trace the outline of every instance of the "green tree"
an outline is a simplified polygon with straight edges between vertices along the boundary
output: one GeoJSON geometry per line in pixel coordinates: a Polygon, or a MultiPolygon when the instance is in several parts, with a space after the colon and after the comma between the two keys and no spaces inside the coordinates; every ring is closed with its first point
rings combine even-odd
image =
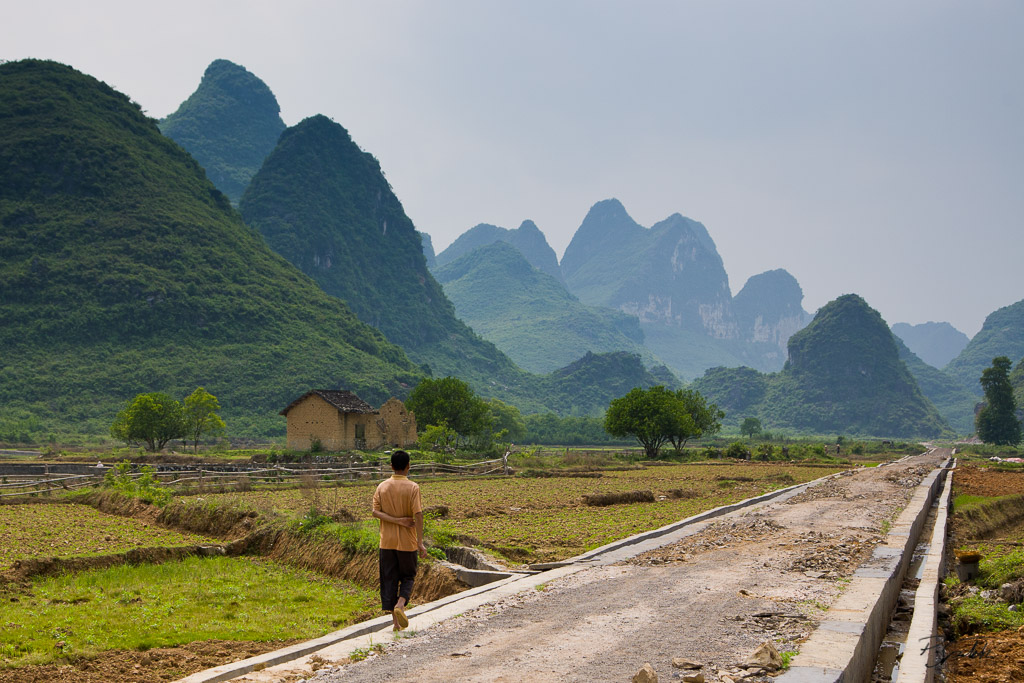
{"type": "Polygon", "coordinates": [[[164,393],[155,392],[139,394],[127,404],[117,415],[111,427],[111,436],[129,443],[145,443],[148,450],[155,452],[163,448],[170,439],[183,438],[186,434],[184,412],[181,404],[164,393]]]}
{"type": "Polygon", "coordinates": [[[490,427],[491,412],[487,402],[477,396],[466,382],[453,377],[438,379],[425,378],[414,388],[405,404],[416,416],[417,424],[425,426],[445,424],[459,435],[461,440],[486,432],[490,427]]]}
{"type": "Polygon", "coordinates": [[[692,422],[692,418],[686,412],[682,402],[674,392],[668,390],[663,386],[656,386],[648,389],[635,388],[625,395],[610,402],[604,421],[605,430],[611,435],[619,437],[633,436],[643,446],[647,457],[655,459],[659,457],[661,447],[674,435],[678,435],[694,427],[686,421],[692,422]]]}
{"type": "Polygon", "coordinates": [[[755,417],[746,417],[743,421],[740,427],[741,434],[747,436],[751,439],[757,434],[761,433],[762,427],[760,420],[755,417]]]}
{"type": "Polygon", "coordinates": [[[1016,405],[1009,377],[1012,362],[1005,355],[993,359],[991,367],[984,369],[980,380],[985,394],[985,403],[976,418],[976,429],[978,437],[984,442],[999,445],[1016,445],[1022,440],[1021,423],[1016,416],[1016,405]]]}
{"type": "Polygon", "coordinates": [[[676,430],[669,434],[669,439],[677,453],[681,452],[688,440],[692,438],[699,438],[716,434],[721,428],[721,420],[726,414],[713,403],[709,404],[704,396],[694,389],[679,389],[674,394],[681,405],[685,415],[679,422],[676,430]]]}
{"type": "Polygon", "coordinates": [[[222,433],[226,426],[224,420],[216,413],[220,408],[218,398],[208,393],[203,387],[199,387],[191,394],[185,398],[183,406],[183,413],[185,425],[185,434],[191,437],[194,443],[194,452],[197,452],[198,441],[202,435],[212,436],[222,433]]]}
{"type": "Polygon", "coordinates": [[[512,442],[519,442],[526,433],[526,426],[519,409],[498,399],[489,399],[487,403],[490,413],[490,432],[493,440],[506,440],[512,442]]]}
{"type": "Polygon", "coordinates": [[[442,456],[439,461],[448,462],[455,453],[457,436],[455,432],[442,422],[441,424],[428,426],[418,438],[418,449],[433,452],[442,456]]]}

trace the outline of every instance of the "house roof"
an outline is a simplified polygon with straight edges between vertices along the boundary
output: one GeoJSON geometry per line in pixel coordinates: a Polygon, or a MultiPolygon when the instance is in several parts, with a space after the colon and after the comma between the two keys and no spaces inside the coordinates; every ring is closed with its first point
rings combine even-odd
{"type": "Polygon", "coordinates": [[[344,390],[312,390],[296,399],[281,411],[280,415],[286,415],[290,409],[311,395],[317,395],[342,413],[373,413],[377,412],[372,406],[350,391],[344,390]]]}

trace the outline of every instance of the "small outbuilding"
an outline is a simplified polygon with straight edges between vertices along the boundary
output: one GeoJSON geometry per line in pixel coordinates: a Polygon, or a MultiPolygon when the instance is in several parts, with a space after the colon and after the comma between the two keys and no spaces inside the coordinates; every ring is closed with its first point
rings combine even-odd
{"type": "Polygon", "coordinates": [[[408,411],[400,400],[392,397],[377,410],[350,391],[332,390],[312,390],[298,398],[280,412],[287,420],[287,448],[294,450],[309,450],[317,440],[324,450],[335,451],[358,449],[370,450],[388,447],[405,447],[415,445],[417,438],[417,429],[414,414],[408,411]]]}

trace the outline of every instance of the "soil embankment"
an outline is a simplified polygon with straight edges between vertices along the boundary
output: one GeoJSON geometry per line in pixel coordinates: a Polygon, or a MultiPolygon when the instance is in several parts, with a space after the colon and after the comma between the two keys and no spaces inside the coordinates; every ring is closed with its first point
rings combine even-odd
{"type": "MultiPolygon", "coordinates": [[[[965,464],[954,470],[954,493],[959,496],[975,496],[992,500],[971,503],[958,510],[954,509],[952,547],[986,548],[986,552],[1005,552],[1005,548],[1018,548],[1024,541],[1024,472],[965,464]]],[[[978,681],[1024,681],[1024,631],[1019,629],[965,635],[947,644],[947,683],[964,683],[978,681]]],[[[970,586],[959,586],[958,591],[971,590],[970,586]]]]}

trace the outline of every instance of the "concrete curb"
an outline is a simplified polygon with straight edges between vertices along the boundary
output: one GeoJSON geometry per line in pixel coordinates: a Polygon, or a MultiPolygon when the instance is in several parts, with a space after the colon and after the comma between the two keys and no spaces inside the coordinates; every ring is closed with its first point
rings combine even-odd
{"type": "MultiPolygon", "coordinates": [[[[409,620],[443,608],[452,615],[473,608],[474,598],[495,591],[495,598],[532,588],[540,584],[584,569],[598,562],[606,555],[619,559],[617,551],[664,537],[666,543],[675,540],[667,537],[677,532],[685,532],[687,527],[698,527],[701,523],[732,512],[798,493],[829,478],[841,476],[842,472],[827,475],[811,481],[791,486],[710,510],[674,523],[611,543],[560,563],[548,563],[552,567],[543,573],[519,574],[458,593],[408,610],[409,620]],[[468,606],[454,606],[464,601],[468,606]]],[[[392,621],[390,616],[381,616],[293,646],[201,671],[180,679],[174,683],[215,683],[290,662],[344,642],[382,631],[390,632],[392,621]]],[[[644,546],[636,552],[650,549],[644,546]]]]}
{"type": "Polygon", "coordinates": [[[949,508],[952,492],[952,470],[956,465],[955,461],[948,474],[940,497],[929,549],[926,556],[920,584],[915,594],[913,615],[907,635],[905,651],[900,661],[899,676],[901,683],[931,683],[934,679],[937,656],[937,608],[940,602],[939,591],[945,573],[947,550],[947,527],[949,508]]]}
{"type": "Polygon", "coordinates": [[[871,558],[856,570],[847,589],[830,608],[825,618],[793,659],[790,669],[776,679],[781,683],[839,683],[870,680],[875,661],[922,527],[927,519],[932,503],[945,477],[948,460],[925,477],[881,544],[875,548],[871,558]]]}

